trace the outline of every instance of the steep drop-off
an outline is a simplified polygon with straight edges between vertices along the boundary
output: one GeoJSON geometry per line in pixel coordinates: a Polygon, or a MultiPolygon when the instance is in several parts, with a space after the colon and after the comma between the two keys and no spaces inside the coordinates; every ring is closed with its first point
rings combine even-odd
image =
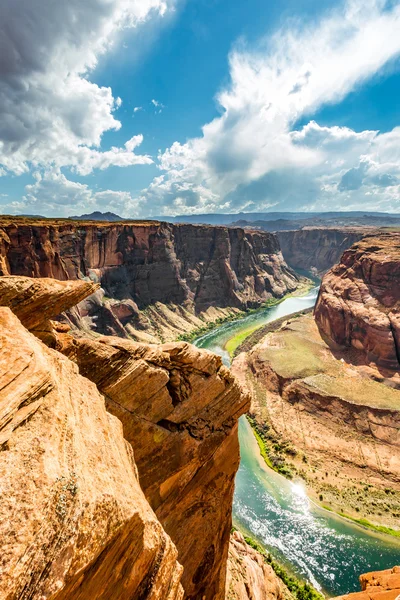
{"type": "Polygon", "coordinates": [[[322,334],[331,342],[340,348],[354,348],[366,362],[375,364],[380,369],[398,372],[400,368],[400,234],[388,233],[364,238],[344,253],[339,263],[328,272],[323,279],[315,310],[315,319],[322,334]]]}
{"type": "Polygon", "coordinates": [[[151,509],[139,485],[131,447],[124,439],[120,422],[105,410],[104,399],[94,385],[79,375],[76,365],[57,352],[47,348],[25,329],[9,308],[0,308],[0,441],[1,445],[0,460],[1,497],[0,504],[0,538],[1,554],[0,597],[5,600],[37,600],[48,597],[55,600],[122,599],[180,600],[183,596],[180,580],[182,569],[177,560],[177,551],[151,509]]]}
{"type": "Polygon", "coordinates": [[[97,286],[84,282],[7,276],[0,279],[1,324],[0,353],[1,368],[0,433],[1,437],[0,470],[2,475],[1,536],[2,597],[38,600],[44,597],[104,600],[136,599],[167,600],[179,599],[224,600],[234,479],[239,460],[237,419],[248,407],[248,399],[219,357],[183,342],[156,347],[111,337],[73,339],[52,317],[97,286]],[[42,343],[42,319],[46,319],[46,343],[50,340],[53,350],[42,343]],[[44,308],[40,313],[38,298],[44,308]]]}
{"type": "Polygon", "coordinates": [[[297,288],[298,278],[283,260],[277,237],[269,232],[251,231],[235,228],[189,225],[175,225],[159,222],[94,223],[90,222],[38,220],[2,217],[0,221],[0,274],[36,277],[51,277],[62,280],[86,278],[101,284],[101,289],[69,313],[68,318],[71,325],[96,332],[134,338],[139,341],[168,341],[242,309],[255,307],[272,298],[279,297],[297,288]]]}
{"type": "Polygon", "coordinates": [[[346,250],[356,242],[362,239],[366,234],[371,232],[371,228],[353,227],[346,228],[314,227],[303,227],[302,229],[281,231],[276,232],[285,261],[293,268],[309,270],[314,269],[320,274],[330,268],[338,262],[342,254],[346,250]]]}

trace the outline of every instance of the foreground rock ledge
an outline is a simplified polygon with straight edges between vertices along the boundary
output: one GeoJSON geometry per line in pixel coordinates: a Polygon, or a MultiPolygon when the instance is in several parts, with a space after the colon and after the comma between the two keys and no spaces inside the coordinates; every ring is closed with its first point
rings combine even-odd
{"type": "Polygon", "coordinates": [[[121,422],[106,412],[103,398],[94,385],[79,374],[76,365],[55,351],[47,348],[24,328],[9,308],[0,308],[0,432],[1,438],[0,467],[1,492],[0,503],[0,597],[5,599],[104,600],[129,600],[133,599],[176,600],[183,598],[183,591],[179,583],[182,569],[177,560],[177,551],[151,509],[139,485],[131,446],[123,439],[121,422]]]}
{"type": "Polygon", "coordinates": [[[68,335],[59,335],[62,351],[79,365],[80,372],[94,382],[106,398],[108,410],[120,419],[124,427],[124,435],[133,447],[141,485],[144,492],[161,523],[178,548],[179,560],[184,567],[182,582],[187,598],[213,600],[224,598],[226,567],[228,551],[235,474],[239,464],[239,452],[237,420],[248,408],[249,400],[218,356],[182,342],[153,347],[115,338],[104,337],[97,341],[73,338],[68,335]]]}
{"type": "Polygon", "coordinates": [[[0,469],[4,499],[0,509],[3,577],[0,586],[0,597],[11,599],[73,598],[79,600],[181,599],[224,600],[234,480],[239,461],[237,419],[248,407],[248,399],[219,357],[183,342],[152,346],[115,338],[75,339],[51,319],[62,306],[71,306],[75,297],[92,291],[93,283],[7,277],[0,279],[1,299],[19,313],[30,333],[8,307],[0,309],[1,355],[0,398],[0,469]],[[43,317],[48,328],[43,336],[43,317]],[[43,302],[42,312],[37,298],[43,302]]]}

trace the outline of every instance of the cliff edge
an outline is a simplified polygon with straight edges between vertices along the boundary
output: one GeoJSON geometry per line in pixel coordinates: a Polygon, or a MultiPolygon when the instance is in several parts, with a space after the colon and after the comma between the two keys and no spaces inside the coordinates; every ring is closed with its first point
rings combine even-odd
{"type": "Polygon", "coordinates": [[[201,225],[175,225],[159,222],[129,222],[117,223],[0,217],[0,274],[34,277],[49,277],[61,280],[85,279],[100,284],[101,288],[69,312],[67,318],[70,326],[83,330],[135,339],[144,342],[160,342],[171,341],[182,335],[245,309],[257,307],[272,298],[279,298],[298,287],[298,277],[284,262],[277,237],[267,232],[201,225]]]}
{"type": "Polygon", "coordinates": [[[1,597],[38,600],[44,597],[107,600],[139,600],[224,599],[234,479],[239,462],[237,420],[248,407],[248,399],[219,357],[183,342],[156,347],[118,338],[74,339],[61,324],[52,320],[62,306],[66,308],[84,294],[93,292],[93,284],[77,281],[57,281],[46,278],[2,277],[1,282],[0,334],[1,394],[0,404],[1,542],[1,597]],[[38,309],[38,298],[44,299],[41,313],[38,309]],[[42,339],[44,318],[47,335],[42,339]]]}

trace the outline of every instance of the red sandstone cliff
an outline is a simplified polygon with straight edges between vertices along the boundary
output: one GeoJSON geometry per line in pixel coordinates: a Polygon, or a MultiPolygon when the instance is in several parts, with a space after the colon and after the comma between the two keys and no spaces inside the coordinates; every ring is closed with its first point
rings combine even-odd
{"type": "Polygon", "coordinates": [[[400,370],[400,233],[387,233],[365,238],[353,246],[343,254],[340,262],[327,273],[323,279],[315,311],[315,318],[321,332],[330,341],[342,347],[352,347],[359,351],[368,363],[373,363],[382,368],[396,371],[400,370]]]}
{"type": "Polygon", "coordinates": [[[94,289],[91,283],[3,276],[0,281],[0,311],[0,442],[4,451],[0,453],[1,493],[5,493],[0,503],[1,597],[38,600],[44,597],[104,600],[172,600],[188,599],[224,600],[234,479],[239,461],[237,419],[248,407],[248,400],[218,356],[183,342],[156,347],[111,337],[88,340],[71,338],[51,317],[94,289]],[[55,349],[48,348],[41,340],[50,341],[55,349]],[[43,338],[42,318],[46,323],[46,334],[43,338]]]}
{"type": "Polygon", "coordinates": [[[285,261],[292,267],[296,269],[304,269],[309,270],[313,268],[322,273],[337,263],[340,259],[343,252],[370,232],[372,228],[352,227],[331,228],[329,227],[306,227],[296,230],[279,231],[276,234],[278,238],[285,261]]]}
{"type": "Polygon", "coordinates": [[[188,225],[175,225],[158,222],[103,223],[67,221],[33,220],[2,217],[0,221],[0,275],[20,275],[32,277],[51,277],[62,280],[84,278],[100,283],[102,291],[92,296],[69,315],[70,323],[102,333],[125,337],[132,336],[139,340],[167,340],[205,324],[199,317],[206,314],[205,319],[212,320],[225,315],[227,308],[241,309],[257,306],[272,297],[280,297],[298,286],[298,279],[283,260],[277,237],[269,232],[251,231],[235,228],[188,225]]]}

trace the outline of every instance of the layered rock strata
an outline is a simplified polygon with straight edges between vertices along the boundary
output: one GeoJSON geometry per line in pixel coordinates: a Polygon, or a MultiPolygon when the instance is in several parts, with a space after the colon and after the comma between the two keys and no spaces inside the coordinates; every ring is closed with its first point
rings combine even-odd
{"type": "Polygon", "coordinates": [[[224,600],[234,478],[239,462],[237,419],[248,407],[248,399],[218,356],[183,343],[150,346],[118,338],[75,339],[50,319],[63,306],[68,306],[78,296],[92,291],[91,283],[5,277],[0,280],[0,301],[10,306],[1,308],[1,349],[0,468],[4,476],[1,535],[5,598],[65,598],[122,599],[126,598],[172,600],[176,598],[224,600]],[[37,327],[42,321],[29,313],[28,307],[37,308],[37,298],[45,299],[41,318],[49,319],[52,349],[45,346],[37,327]],[[17,310],[31,334],[8,307],[17,310]]]}
{"type": "Polygon", "coordinates": [[[397,600],[400,596],[400,566],[396,566],[391,569],[367,573],[360,576],[361,592],[356,592],[338,597],[333,600],[397,600]]]}
{"type": "Polygon", "coordinates": [[[322,334],[331,342],[341,348],[354,348],[362,355],[367,363],[374,363],[380,368],[395,371],[400,371],[400,234],[390,233],[367,237],[353,246],[343,254],[340,262],[327,273],[323,279],[315,311],[315,319],[322,334]]]}
{"type": "Polygon", "coordinates": [[[352,227],[343,227],[339,228],[331,227],[316,227],[305,227],[296,230],[278,231],[276,234],[278,238],[285,261],[293,268],[309,270],[314,269],[317,273],[322,273],[337,263],[344,251],[363,238],[366,234],[371,233],[372,228],[352,227]]]}
{"type": "Polygon", "coordinates": [[[43,598],[85,600],[137,599],[178,600],[184,597],[180,581],[182,568],[177,561],[177,551],[151,509],[140,487],[131,447],[124,439],[120,422],[106,411],[103,398],[94,384],[79,375],[77,366],[57,352],[47,348],[26,330],[9,308],[0,308],[0,477],[1,481],[0,522],[1,561],[0,568],[0,597],[5,599],[38,600],[43,598]]]}
{"type": "Polygon", "coordinates": [[[2,217],[0,221],[0,274],[36,277],[51,277],[62,280],[86,278],[101,284],[101,289],[68,315],[70,325],[103,333],[135,338],[139,341],[168,341],[217,319],[226,317],[234,310],[256,307],[273,297],[280,297],[297,287],[299,280],[283,259],[277,238],[272,233],[235,228],[187,225],[175,225],[159,222],[102,223],[70,221],[32,220],[2,217]]]}
{"type": "Polygon", "coordinates": [[[224,598],[226,561],[228,552],[234,479],[239,463],[237,419],[248,407],[248,400],[218,356],[206,351],[201,351],[184,342],[154,346],[147,346],[130,341],[106,337],[96,340],[75,339],[68,335],[59,335],[63,343],[62,352],[78,364],[81,374],[93,381],[105,396],[108,410],[123,422],[125,438],[132,444],[142,489],[163,526],[178,548],[180,562],[184,565],[183,584],[187,598],[215,600],[224,598]]]}
{"type": "Polygon", "coordinates": [[[252,411],[254,422],[265,442],[271,463],[281,472],[293,477],[300,476],[306,481],[312,496],[337,511],[358,518],[363,516],[377,524],[398,528],[400,513],[400,390],[393,387],[393,381],[384,379],[372,368],[354,364],[352,351],[334,353],[321,336],[312,314],[290,318],[275,331],[269,333],[246,353],[241,353],[233,362],[232,370],[248,388],[252,396],[252,411]]]}

